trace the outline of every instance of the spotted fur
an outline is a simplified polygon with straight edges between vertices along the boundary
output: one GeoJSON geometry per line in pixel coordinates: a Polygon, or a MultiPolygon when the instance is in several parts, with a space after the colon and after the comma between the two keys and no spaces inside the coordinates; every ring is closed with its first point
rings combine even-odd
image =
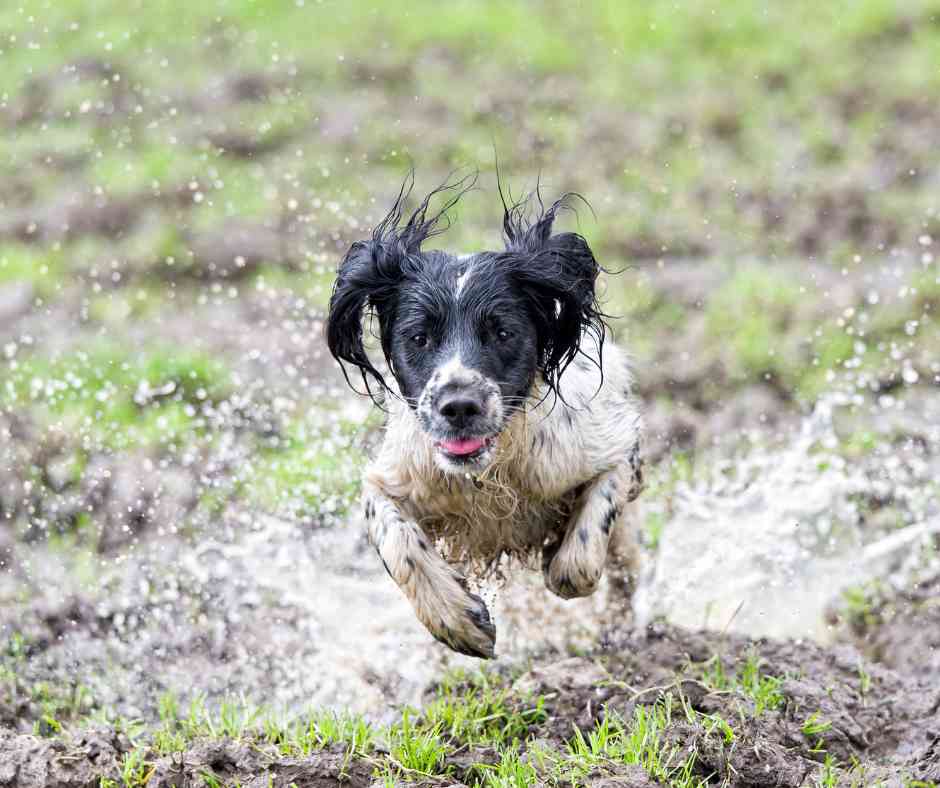
{"type": "Polygon", "coordinates": [[[423,252],[404,235],[429,236],[426,199],[401,231],[399,204],[373,236],[372,245],[355,244],[341,267],[331,306],[328,334],[333,355],[378,381],[388,394],[383,400],[388,416],[383,442],[365,474],[362,497],[371,540],[392,579],[400,586],[431,635],[455,650],[484,658],[494,654],[495,628],[483,601],[471,591],[463,575],[484,576],[508,559],[535,566],[540,556],[547,588],[565,599],[594,593],[607,563],[614,565],[620,586],[628,588],[636,560],[627,507],[641,490],[640,417],[626,355],[608,340],[594,294],[594,282],[600,269],[583,239],[573,234],[551,234],[558,202],[527,225],[518,204],[507,208],[504,223],[508,251],[457,257],[440,252],[423,252]],[[388,382],[362,351],[360,319],[367,304],[377,313],[384,352],[395,378],[388,382]],[[462,408],[447,407],[457,397],[462,408]]]}

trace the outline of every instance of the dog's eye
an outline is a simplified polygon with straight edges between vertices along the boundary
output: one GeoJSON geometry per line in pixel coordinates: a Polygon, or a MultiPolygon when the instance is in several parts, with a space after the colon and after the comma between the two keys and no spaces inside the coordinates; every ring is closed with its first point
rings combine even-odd
{"type": "Polygon", "coordinates": [[[502,329],[497,332],[497,336],[500,341],[506,341],[512,338],[512,332],[502,329]]]}
{"type": "Polygon", "coordinates": [[[412,343],[418,347],[424,348],[428,343],[428,339],[427,334],[419,333],[412,336],[411,339],[412,343]]]}

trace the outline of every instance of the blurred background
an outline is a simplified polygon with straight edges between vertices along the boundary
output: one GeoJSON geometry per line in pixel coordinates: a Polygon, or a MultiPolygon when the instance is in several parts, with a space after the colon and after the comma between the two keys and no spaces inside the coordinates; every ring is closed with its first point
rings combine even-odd
{"type": "MultiPolygon", "coordinates": [[[[414,698],[453,658],[425,634],[362,540],[355,503],[362,460],[379,437],[380,417],[347,389],[324,347],[322,325],[336,264],[385,212],[412,163],[420,193],[435,187],[457,166],[480,169],[479,187],[462,201],[442,245],[457,251],[499,247],[501,210],[495,188],[494,158],[516,194],[541,184],[547,197],[574,189],[594,207],[564,220],[584,234],[611,275],[601,284],[616,336],[635,356],[639,391],[648,409],[648,485],[637,516],[647,559],[637,615],[747,632],[866,642],[864,629],[880,598],[937,572],[937,481],[940,477],[940,278],[940,6],[935,0],[765,3],[379,2],[312,0],[20,0],[0,8],[0,642],[11,679],[0,685],[0,722],[20,729],[94,714],[152,718],[162,692],[218,698],[235,692],[293,709],[311,701],[385,714],[390,704],[414,698]]],[[[501,653],[567,647],[590,634],[589,605],[566,615],[537,582],[521,596],[523,616],[501,618],[501,653]]],[[[898,665],[939,659],[923,650],[894,657],[898,665]]]]}

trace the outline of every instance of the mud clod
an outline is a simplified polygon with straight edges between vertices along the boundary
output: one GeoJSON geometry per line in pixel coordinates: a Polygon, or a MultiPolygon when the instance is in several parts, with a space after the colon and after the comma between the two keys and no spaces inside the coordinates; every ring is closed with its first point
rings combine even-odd
{"type": "MultiPolygon", "coordinates": [[[[214,741],[197,744],[185,752],[146,759],[146,785],[156,788],[194,788],[206,785],[207,776],[225,785],[238,785],[255,788],[284,787],[295,784],[299,788],[317,788],[340,785],[363,786],[371,784],[371,765],[367,762],[346,757],[343,752],[326,750],[308,757],[288,758],[247,743],[231,741],[214,741]]],[[[72,742],[41,739],[31,735],[16,735],[0,730],[0,786],[11,788],[98,788],[107,781],[121,782],[123,754],[130,751],[129,743],[112,734],[95,732],[85,733],[72,742]]]]}
{"type": "Polygon", "coordinates": [[[0,729],[0,785],[11,788],[99,788],[103,777],[116,777],[119,773],[120,756],[130,747],[111,732],[87,733],[70,745],[58,740],[48,740],[29,735],[19,735],[0,729]]]}

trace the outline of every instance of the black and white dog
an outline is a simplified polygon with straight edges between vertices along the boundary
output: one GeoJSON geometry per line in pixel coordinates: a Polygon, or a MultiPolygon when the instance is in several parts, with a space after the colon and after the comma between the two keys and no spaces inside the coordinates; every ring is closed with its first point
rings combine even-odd
{"type": "Polygon", "coordinates": [[[495,629],[483,600],[471,592],[462,572],[483,572],[505,555],[529,560],[541,554],[546,586],[564,599],[594,593],[610,554],[612,567],[630,573],[636,551],[625,507],[641,492],[640,419],[625,355],[604,338],[606,327],[594,290],[600,268],[584,238],[574,233],[552,233],[556,215],[574,195],[567,195],[546,209],[538,199],[503,205],[504,250],[457,256],[440,251],[422,251],[422,243],[441,230],[442,218],[468,188],[464,180],[433,191],[405,221],[402,209],[414,182],[409,181],[370,239],[354,243],[340,264],[330,304],[327,334],[330,351],[342,364],[357,367],[370,396],[389,411],[384,442],[365,475],[363,498],[370,539],[392,578],[409,598],[419,619],[434,637],[456,651],[479,657],[494,655],[495,629]],[[389,383],[368,357],[363,342],[363,317],[377,319],[382,350],[394,380],[389,383]],[[449,197],[440,212],[429,212],[430,199],[439,193],[449,197]]]}

